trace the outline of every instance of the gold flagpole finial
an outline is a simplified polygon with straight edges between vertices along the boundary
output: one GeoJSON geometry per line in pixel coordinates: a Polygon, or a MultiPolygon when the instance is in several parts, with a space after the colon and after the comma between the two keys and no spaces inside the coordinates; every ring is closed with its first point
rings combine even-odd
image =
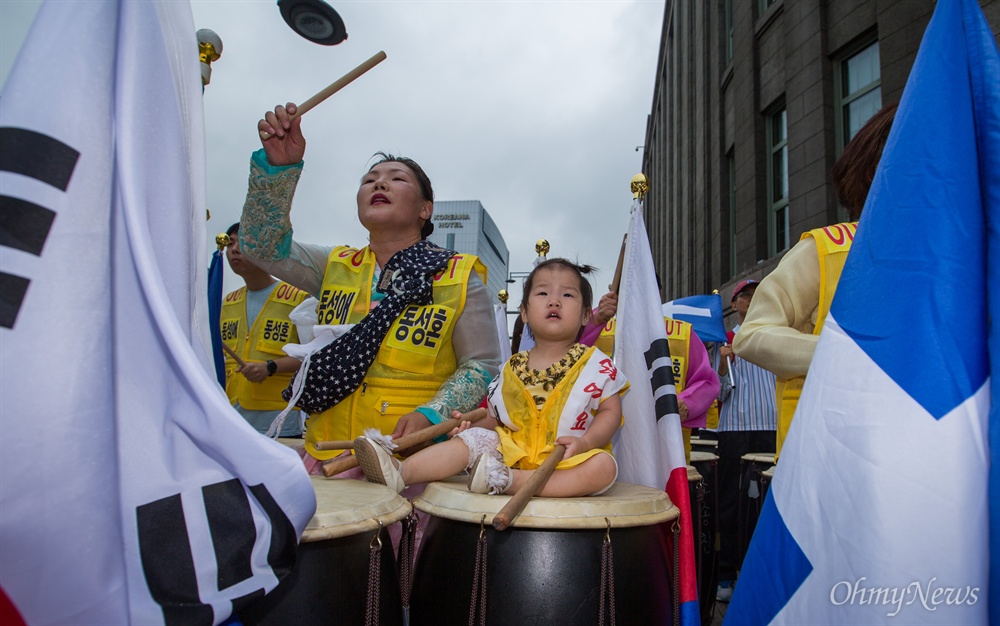
{"type": "Polygon", "coordinates": [[[712,295],[719,295],[720,293],[718,289],[713,289],[712,291],[712,295]]]}
{"type": "Polygon", "coordinates": [[[631,180],[631,190],[635,199],[643,199],[649,189],[647,179],[644,174],[640,173],[634,176],[631,180]]]}
{"type": "Polygon", "coordinates": [[[199,29],[196,34],[199,45],[199,57],[201,64],[203,87],[209,84],[211,79],[211,63],[219,59],[223,49],[221,38],[215,32],[210,29],[199,29]]]}
{"type": "Polygon", "coordinates": [[[505,305],[509,298],[509,292],[505,289],[501,289],[498,293],[498,298],[501,303],[505,305]]]}
{"type": "Polygon", "coordinates": [[[549,242],[545,239],[539,239],[535,245],[535,249],[537,254],[542,257],[546,257],[550,250],[550,246],[549,242]]]}
{"type": "Polygon", "coordinates": [[[218,247],[219,251],[221,251],[230,245],[231,240],[228,234],[224,233],[220,233],[216,236],[215,241],[218,247]]]}

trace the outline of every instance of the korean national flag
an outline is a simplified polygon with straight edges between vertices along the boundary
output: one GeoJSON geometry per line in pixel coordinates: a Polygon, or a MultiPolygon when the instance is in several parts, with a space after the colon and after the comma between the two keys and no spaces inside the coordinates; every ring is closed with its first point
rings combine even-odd
{"type": "Polygon", "coordinates": [[[295,451],[259,435],[233,410],[213,373],[208,348],[205,257],[205,152],[198,47],[190,6],[182,1],[93,1],[43,3],[0,98],[0,420],[0,624],[218,624],[252,599],[271,591],[295,564],[297,540],[317,506],[311,483],[295,451]]]}

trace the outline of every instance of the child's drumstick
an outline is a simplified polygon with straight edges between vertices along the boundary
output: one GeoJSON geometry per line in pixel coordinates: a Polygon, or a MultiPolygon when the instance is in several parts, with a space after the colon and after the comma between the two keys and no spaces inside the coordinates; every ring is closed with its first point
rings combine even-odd
{"type": "Polygon", "coordinates": [[[354,441],[320,441],[315,444],[315,448],[318,450],[340,450],[353,449],[354,445],[354,441]]]}
{"type": "Polygon", "coordinates": [[[540,491],[554,470],[555,466],[562,460],[566,450],[564,445],[559,444],[555,446],[552,452],[545,460],[539,468],[535,470],[518,492],[514,494],[503,508],[494,516],[492,524],[497,531],[504,531],[509,525],[521,512],[531,498],[540,491]]]}
{"type": "MultiPolygon", "coordinates": [[[[444,435],[460,425],[464,421],[474,422],[486,417],[486,408],[478,408],[458,418],[450,418],[440,423],[399,438],[393,442],[397,445],[396,452],[402,451],[431,440],[439,436],[444,435]]],[[[355,455],[334,458],[322,465],[323,476],[330,477],[357,466],[358,462],[355,455]]]]}
{"type": "MultiPolygon", "coordinates": [[[[387,58],[384,50],[379,52],[304,102],[297,106],[296,113],[291,116],[291,120],[299,117],[356,79],[376,65],[387,58]]],[[[259,131],[261,138],[265,140],[271,136],[265,131],[259,131]]]]}

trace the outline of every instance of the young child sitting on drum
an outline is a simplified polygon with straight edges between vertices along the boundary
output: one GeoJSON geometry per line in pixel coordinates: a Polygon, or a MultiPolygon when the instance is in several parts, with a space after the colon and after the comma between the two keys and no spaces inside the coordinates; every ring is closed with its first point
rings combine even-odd
{"type": "Polygon", "coordinates": [[[591,311],[592,287],[583,275],[594,270],[557,257],[539,264],[525,280],[520,316],[532,329],[536,343],[530,350],[513,355],[489,387],[487,417],[472,424],[466,422],[451,432],[451,440],[423,449],[404,461],[395,460],[377,438],[359,437],[355,442],[355,453],[368,481],[390,486],[399,492],[407,485],[445,479],[469,468],[468,490],[476,493],[515,494],[559,443],[567,447],[564,456],[538,495],[546,497],[569,497],[601,494],[615,482],[618,466],[611,453],[611,438],[623,422],[620,397],[629,386],[623,374],[616,369],[610,358],[597,349],[576,343],[582,328],[587,322],[591,311]]]}

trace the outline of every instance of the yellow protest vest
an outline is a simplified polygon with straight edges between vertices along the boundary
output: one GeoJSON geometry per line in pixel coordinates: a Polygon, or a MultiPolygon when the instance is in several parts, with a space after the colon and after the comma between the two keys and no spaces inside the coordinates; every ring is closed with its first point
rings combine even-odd
{"type": "MultiPolygon", "coordinates": [[[[850,248],[857,229],[857,222],[849,222],[815,229],[803,234],[801,240],[811,236],[815,241],[818,254],[820,273],[820,284],[816,323],[813,332],[814,336],[820,334],[831,304],[850,248]]],[[[805,380],[805,376],[788,379],[776,378],[776,393],[778,412],[777,419],[776,460],[780,454],[783,442],[787,435],[805,380]]]]}
{"type": "MultiPolygon", "coordinates": [[[[485,284],[487,273],[485,266],[474,255],[456,254],[450,259],[446,268],[433,278],[433,304],[405,308],[386,333],[376,358],[359,388],[332,408],[310,416],[306,423],[305,446],[310,455],[322,460],[336,456],[340,451],[317,451],[315,442],[331,440],[353,440],[367,428],[375,428],[386,434],[393,432],[400,417],[429,401],[458,365],[452,341],[454,325],[464,309],[469,278],[475,270],[485,284]]],[[[358,249],[342,246],[334,249],[329,256],[319,296],[317,315],[319,324],[359,323],[371,309],[371,285],[376,263],[375,257],[368,247],[358,249]]]]}
{"type": "MultiPolygon", "coordinates": [[[[296,327],[289,319],[290,312],[309,295],[285,282],[279,282],[273,289],[253,324],[249,325],[246,315],[246,286],[225,295],[220,320],[222,340],[245,361],[261,361],[274,360],[285,356],[282,347],[288,343],[299,343],[296,327]]],[[[236,372],[238,365],[227,353],[225,363],[227,396],[232,404],[238,402],[244,408],[252,410],[282,410],[287,404],[280,394],[291,382],[294,373],[278,373],[266,378],[260,383],[251,382],[236,372]]]]}
{"type": "MultiPolygon", "coordinates": [[[[692,327],[689,323],[665,317],[664,322],[671,358],[675,389],[678,395],[684,390],[687,379],[690,339],[692,327]]],[[[616,317],[606,323],[594,345],[606,354],[613,355],[616,324],[616,317]]],[[[686,459],[690,462],[690,444],[691,428],[682,428],[684,439],[686,459]]]]}
{"type": "MultiPolygon", "coordinates": [[[[664,317],[664,322],[672,363],[674,382],[677,393],[683,391],[687,378],[689,346],[692,327],[689,323],[664,317]]],[[[615,344],[616,318],[612,318],[606,323],[599,336],[594,342],[594,346],[609,356],[613,356],[615,344]]]]}

